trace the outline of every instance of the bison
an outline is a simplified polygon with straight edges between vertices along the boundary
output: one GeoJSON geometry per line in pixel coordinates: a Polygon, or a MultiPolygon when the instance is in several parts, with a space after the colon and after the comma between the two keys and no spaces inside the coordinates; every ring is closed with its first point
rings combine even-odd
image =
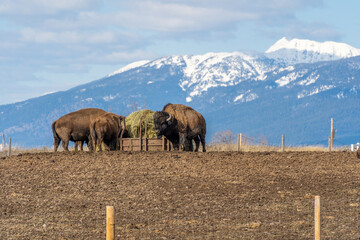
{"type": "Polygon", "coordinates": [[[182,146],[184,151],[192,151],[192,140],[194,140],[196,144],[195,150],[197,153],[201,141],[203,152],[206,152],[205,146],[206,124],[205,120],[201,114],[190,107],[184,105],[178,104],[173,104],[169,103],[163,107],[162,111],[158,111],[154,113],[153,117],[154,121],[155,129],[158,138],[161,138],[163,134],[173,145],[174,149],[179,149],[179,145],[182,146]]]}
{"type": "Polygon", "coordinates": [[[91,136],[93,143],[93,148],[95,152],[99,146],[99,151],[103,151],[102,150],[103,145],[107,150],[116,150],[119,146],[118,141],[122,130],[125,130],[125,117],[117,115],[113,113],[106,113],[99,116],[95,119],[91,121],[90,126],[90,130],[91,136]],[[122,129],[121,125],[122,120],[124,124],[122,129]]]}
{"type": "Polygon", "coordinates": [[[94,108],[85,108],[87,109],[82,109],[65,115],[61,117],[57,120],[52,123],[52,128],[54,140],[54,151],[56,152],[61,141],[62,141],[63,150],[68,151],[68,147],[69,141],[73,141],[77,144],[79,144],[75,142],[86,142],[90,150],[92,149],[92,146],[90,134],[90,122],[97,117],[107,112],[103,111],[105,110],[94,108]]]}

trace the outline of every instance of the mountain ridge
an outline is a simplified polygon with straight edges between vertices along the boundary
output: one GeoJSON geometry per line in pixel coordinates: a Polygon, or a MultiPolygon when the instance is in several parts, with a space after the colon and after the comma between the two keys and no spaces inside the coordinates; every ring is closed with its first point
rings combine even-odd
{"type": "Polygon", "coordinates": [[[328,128],[327,123],[332,116],[338,130],[335,145],[346,144],[356,141],[357,135],[351,128],[359,128],[360,109],[352,103],[359,101],[360,85],[360,56],[336,60],[311,63],[289,64],[259,54],[253,55],[246,53],[236,52],[232,53],[209,53],[202,55],[187,55],[169,56],[138,64],[127,66],[126,70],[64,91],[49,94],[17,103],[0,106],[0,128],[6,135],[11,136],[15,144],[32,147],[52,144],[51,123],[66,113],[87,107],[96,107],[125,116],[142,107],[160,111],[164,105],[170,102],[189,105],[203,114],[207,122],[208,129],[207,142],[211,141],[212,136],[218,131],[230,130],[235,133],[241,132],[253,136],[264,135],[270,144],[277,145],[282,134],[287,135],[287,143],[292,145],[327,144],[328,128]]]}

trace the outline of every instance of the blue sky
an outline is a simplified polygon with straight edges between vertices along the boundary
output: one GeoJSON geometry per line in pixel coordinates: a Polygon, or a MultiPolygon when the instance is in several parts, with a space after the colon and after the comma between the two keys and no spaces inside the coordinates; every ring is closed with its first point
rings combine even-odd
{"type": "Polygon", "coordinates": [[[168,55],[187,54],[202,54],[208,52],[229,52],[247,50],[264,51],[282,37],[309,39],[319,41],[339,41],[360,49],[360,18],[358,12],[360,8],[360,1],[356,0],[232,0],[133,0],[129,1],[111,0],[0,0],[0,105],[24,100],[50,92],[63,90],[98,79],[132,62],[145,59],[149,60],[168,55]]]}

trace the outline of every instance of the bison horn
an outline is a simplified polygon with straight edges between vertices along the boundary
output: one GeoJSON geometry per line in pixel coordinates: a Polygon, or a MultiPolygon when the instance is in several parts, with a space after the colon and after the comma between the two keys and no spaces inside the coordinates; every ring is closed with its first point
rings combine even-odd
{"type": "Polygon", "coordinates": [[[172,116],[169,112],[169,116],[166,120],[166,121],[170,121],[172,118],[172,116]]]}

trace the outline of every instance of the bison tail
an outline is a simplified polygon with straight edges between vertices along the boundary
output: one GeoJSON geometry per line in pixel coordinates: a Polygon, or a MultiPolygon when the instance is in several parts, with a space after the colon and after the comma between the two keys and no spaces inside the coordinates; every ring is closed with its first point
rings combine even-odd
{"type": "Polygon", "coordinates": [[[56,122],[55,120],[52,124],[52,127],[51,125],[54,139],[60,139],[60,138],[57,133],[55,127],[56,122]]]}
{"type": "Polygon", "coordinates": [[[56,122],[55,120],[52,124],[52,129],[54,140],[54,152],[56,152],[60,143],[61,139],[57,133],[55,127],[56,122]]]}

